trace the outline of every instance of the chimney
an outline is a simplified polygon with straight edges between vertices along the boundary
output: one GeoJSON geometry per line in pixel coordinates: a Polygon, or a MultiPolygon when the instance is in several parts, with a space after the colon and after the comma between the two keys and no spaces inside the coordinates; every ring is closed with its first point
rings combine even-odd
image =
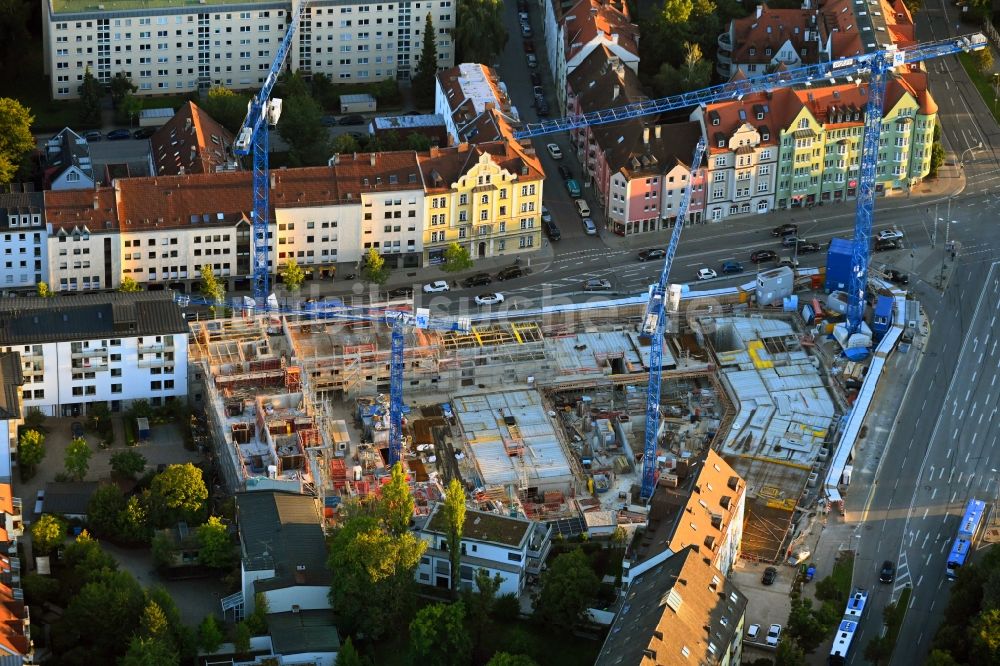
{"type": "Polygon", "coordinates": [[[93,207],[94,211],[99,209],[99,197],[95,194],[94,198],[93,199],[93,207]]]}
{"type": "Polygon", "coordinates": [[[613,93],[612,100],[616,100],[619,96],[620,92],[620,85],[616,84],[615,84],[613,88],[613,93]]]}
{"type": "Polygon", "coordinates": [[[610,38],[611,36],[611,41],[614,45],[619,43],[619,34],[617,33],[611,33],[610,38]]]}
{"type": "Polygon", "coordinates": [[[271,190],[276,188],[276,176],[277,175],[272,172],[270,180],[271,180],[270,186],[271,190]]]}
{"type": "Polygon", "coordinates": [[[373,168],[374,167],[376,163],[376,155],[373,151],[370,155],[370,164],[373,168]]]}
{"type": "Polygon", "coordinates": [[[654,129],[655,137],[658,141],[661,137],[661,127],[660,125],[656,125],[654,129]]]}
{"type": "Polygon", "coordinates": [[[762,15],[762,5],[757,5],[756,10],[756,19],[760,19],[762,15]]]}
{"type": "Polygon", "coordinates": [[[644,127],[643,132],[643,141],[644,145],[648,145],[649,141],[649,127],[644,127]]]}
{"type": "Polygon", "coordinates": [[[306,578],[306,565],[297,565],[294,577],[296,584],[301,585],[305,584],[306,578]]]}

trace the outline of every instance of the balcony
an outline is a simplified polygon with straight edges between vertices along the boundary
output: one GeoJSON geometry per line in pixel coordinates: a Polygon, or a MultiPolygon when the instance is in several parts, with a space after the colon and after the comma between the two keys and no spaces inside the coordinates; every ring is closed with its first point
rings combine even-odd
{"type": "Polygon", "coordinates": [[[144,354],[151,353],[149,354],[162,353],[168,351],[172,351],[174,348],[172,338],[170,342],[150,343],[142,343],[138,345],[138,352],[140,356],[144,354]]]}
{"type": "Polygon", "coordinates": [[[106,347],[102,347],[96,348],[92,347],[90,348],[80,348],[71,352],[71,359],[77,359],[103,355],[107,355],[108,351],[106,347]]]}
{"type": "Polygon", "coordinates": [[[137,363],[138,367],[146,369],[154,367],[160,367],[174,363],[172,359],[168,361],[165,356],[161,354],[155,354],[151,355],[147,358],[147,354],[140,354],[137,363]]]}

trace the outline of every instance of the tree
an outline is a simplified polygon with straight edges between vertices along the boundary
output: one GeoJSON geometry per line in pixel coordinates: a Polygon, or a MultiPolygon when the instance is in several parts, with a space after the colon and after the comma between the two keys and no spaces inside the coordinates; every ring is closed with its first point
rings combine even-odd
{"type": "Polygon", "coordinates": [[[74,438],[66,448],[64,466],[66,473],[69,477],[78,481],[83,480],[86,475],[89,468],[89,461],[92,455],[92,451],[86,441],[82,438],[74,438]]]}
{"type": "Polygon", "coordinates": [[[57,516],[50,514],[43,514],[31,527],[32,544],[35,551],[42,555],[47,555],[53,552],[64,540],[66,527],[64,522],[57,516]]]}
{"type": "Polygon", "coordinates": [[[444,271],[452,273],[459,272],[470,269],[474,264],[469,252],[468,248],[456,242],[452,242],[446,248],[444,254],[445,262],[441,267],[444,271]]]}
{"type": "Polygon", "coordinates": [[[969,631],[972,642],[970,653],[972,657],[971,663],[980,664],[1000,664],[1000,609],[994,608],[984,608],[972,624],[969,631]]]}
{"type": "Polygon", "coordinates": [[[958,662],[948,653],[941,650],[936,649],[931,651],[925,662],[925,666],[959,666],[958,662]]]}
{"type": "Polygon", "coordinates": [[[122,646],[122,637],[133,635],[139,627],[147,599],[141,586],[127,571],[109,571],[105,569],[97,572],[69,602],[62,619],[54,629],[52,646],[57,653],[71,651],[89,657],[91,664],[114,664],[122,646]]]}
{"type": "Polygon", "coordinates": [[[117,517],[115,531],[119,539],[126,542],[136,544],[144,544],[149,542],[150,534],[149,511],[139,497],[131,496],[125,503],[124,507],[117,517]]]}
{"type": "Polygon", "coordinates": [[[112,102],[115,108],[118,108],[127,95],[135,93],[138,89],[131,81],[127,73],[123,71],[116,73],[111,80],[109,86],[112,102]]]}
{"type": "Polygon", "coordinates": [[[600,586],[600,581],[590,566],[589,560],[580,548],[573,551],[561,554],[554,559],[549,568],[542,576],[542,587],[535,604],[536,613],[544,620],[559,627],[570,628],[578,621],[587,605],[596,594],[600,586]]]}
{"type": "Polygon", "coordinates": [[[940,141],[935,141],[932,145],[929,171],[927,176],[932,178],[937,176],[940,168],[944,163],[946,155],[944,148],[940,141]]]}
{"type": "Polygon", "coordinates": [[[179,656],[174,650],[169,641],[161,638],[143,638],[135,635],[130,642],[127,652],[121,662],[121,666],[177,666],[180,662],[179,656]]]}
{"type": "Polygon", "coordinates": [[[712,61],[704,58],[699,44],[687,42],[685,46],[684,63],[679,67],[675,67],[669,63],[663,63],[659,71],[653,80],[653,85],[657,93],[662,96],[669,96],[703,88],[710,84],[712,72],[712,61]]]}
{"type": "Polygon", "coordinates": [[[232,91],[222,86],[214,86],[209,90],[207,96],[201,101],[201,107],[212,117],[234,134],[239,130],[246,115],[248,98],[242,95],[238,95],[232,91]]]}
{"type": "Polygon", "coordinates": [[[414,603],[414,572],[427,545],[408,531],[398,536],[391,533],[382,525],[377,517],[359,512],[347,519],[332,539],[328,567],[332,573],[330,599],[339,616],[339,628],[349,635],[362,630],[369,639],[376,640],[405,621],[414,603]]]}
{"type": "Polygon", "coordinates": [[[156,525],[166,527],[183,520],[192,523],[199,522],[208,494],[203,478],[202,470],[189,463],[181,465],[170,465],[162,472],[153,477],[150,487],[150,509],[156,525]]]}
{"type": "Polygon", "coordinates": [[[269,612],[269,605],[268,600],[265,594],[261,592],[256,592],[254,599],[254,611],[246,618],[245,622],[252,635],[261,635],[267,633],[267,615],[269,612]]]}
{"type": "Polygon", "coordinates": [[[336,108],[339,97],[336,92],[334,85],[329,76],[321,72],[317,72],[312,75],[310,83],[312,91],[312,96],[320,105],[324,110],[336,108]]]}
{"type": "Polygon", "coordinates": [[[508,36],[503,19],[503,0],[463,0],[457,7],[456,26],[454,32],[455,43],[458,53],[456,62],[465,62],[492,63],[497,55],[501,52],[507,41],[508,36]]]}
{"type": "Polygon", "coordinates": [[[250,654],[252,633],[245,622],[240,622],[234,627],[232,639],[235,651],[240,656],[247,656],[250,654]]]}
{"type": "Polygon", "coordinates": [[[890,657],[892,653],[892,644],[887,636],[874,636],[866,645],[864,649],[864,657],[867,662],[875,664],[881,663],[890,657]]]}
{"type": "Polygon", "coordinates": [[[99,126],[101,121],[101,105],[103,94],[102,88],[87,66],[81,85],[78,88],[80,99],[80,122],[86,126],[99,126]]]}
{"type": "Polygon", "coordinates": [[[776,651],[775,666],[806,666],[806,661],[805,654],[803,650],[794,639],[787,637],[779,643],[776,651]]]}
{"type": "Polygon", "coordinates": [[[32,429],[22,430],[19,440],[18,447],[18,460],[21,466],[26,467],[33,471],[36,466],[41,463],[47,453],[44,446],[45,435],[38,431],[32,429]]]}
{"type": "Polygon", "coordinates": [[[362,279],[367,282],[383,285],[387,282],[389,275],[389,269],[385,266],[385,261],[376,248],[369,248],[363,258],[362,279]]]}
{"type": "Polygon", "coordinates": [[[55,296],[55,295],[50,289],[47,283],[43,281],[39,281],[36,286],[36,293],[38,297],[45,298],[51,298],[55,296]]]}
{"type": "Polygon", "coordinates": [[[438,57],[436,47],[436,36],[431,13],[426,13],[421,54],[412,83],[412,89],[418,108],[429,108],[434,106],[435,83],[437,72],[437,63],[438,57]]]}
{"type": "Polygon", "coordinates": [[[216,651],[224,640],[224,636],[214,615],[207,615],[199,626],[199,645],[201,649],[208,653],[212,653],[216,651]]]}
{"type": "MultiPolygon", "coordinates": [[[[475,589],[467,589],[463,590],[462,598],[467,612],[467,622],[473,635],[474,649],[476,653],[482,648],[485,636],[490,623],[490,619],[496,600],[496,594],[502,584],[503,578],[499,573],[491,577],[488,569],[478,568],[475,573],[475,589]]],[[[482,660],[476,654],[476,662],[481,664],[482,660]]]]}
{"type": "Polygon", "coordinates": [[[46,420],[45,414],[38,407],[29,407],[25,415],[23,428],[31,430],[34,430],[40,433],[45,434],[49,432],[48,428],[44,425],[46,420]]]}
{"type": "Polygon", "coordinates": [[[812,610],[812,602],[808,599],[798,598],[800,599],[792,599],[791,608],[786,630],[790,636],[794,638],[803,651],[807,653],[813,652],[825,638],[827,631],[827,627],[817,619],[812,610]]]}
{"type": "Polygon", "coordinates": [[[134,123],[135,116],[138,116],[143,109],[143,101],[132,93],[126,94],[118,107],[122,117],[127,118],[130,126],[134,123]]]}
{"type": "Polygon", "coordinates": [[[471,653],[472,642],[464,625],[464,604],[460,601],[449,605],[437,603],[426,606],[419,610],[409,626],[410,634],[410,643],[415,662],[432,666],[456,666],[468,664],[471,653]]]}
{"type": "Polygon", "coordinates": [[[300,70],[297,69],[292,72],[286,71],[280,75],[277,85],[278,91],[275,96],[285,99],[296,97],[306,97],[310,96],[309,86],[300,70]]]}
{"type": "Polygon", "coordinates": [[[392,467],[390,480],[382,487],[380,500],[377,505],[378,509],[378,514],[389,533],[399,535],[407,531],[413,515],[414,502],[407,477],[401,463],[397,462],[392,467]]]}
{"type": "Polygon", "coordinates": [[[334,666],[366,666],[369,662],[358,653],[349,635],[343,644],[342,644],[334,666]]]}
{"type": "Polygon", "coordinates": [[[28,23],[32,13],[31,9],[33,5],[22,0],[4,0],[0,5],[0,51],[1,60],[5,63],[4,72],[11,81],[16,81],[18,76],[24,74],[21,65],[31,49],[25,47],[32,39],[31,34],[28,29],[28,23]]]}
{"type": "Polygon", "coordinates": [[[89,500],[87,510],[87,518],[88,526],[97,534],[103,536],[116,536],[120,513],[125,509],[126,501],[122,491],[115,483],[99,485],[89,500]]]}
{"type": "Polygon", "coordinates": [[[465,495],[461,482],[453,478],[447,487],[442,510],[445,517],[450,560],[452,589],[457,592],[460,583],[461,541],[464,529],[466,512],[465,495]]]}
{"type": "Polygon", "coordinates": [[[290,290],[297,290],[305,280],[305,273],[294,258],[287,261],[280,269],[280,274],[285,287],[290,290]]]}
{"type": "Polygon", "coordinates": [[[197,528],[196,534],[199,546],[199,561],[202,565],[215,568],[226,568],[232,564],[235,553],[235,549],[229,534],[227,526],[216,516],[210,516],[207,522],[197,528]]]}
{"type": "Polygon", "coordinates": [[[974,62],[977,70],[982,74],[987,75],[992,74],[994,62],[991,48],[987,44],[987,47],[974,52],[973,53],[974,62]]]}
{"type": "Polygon", "coordinates": [[[225,298],[225,286],[215,277],[211,264],[204,264],[201,268],[200,273],[201,277],[200,292],[204,299],[212,303],[222,303],[225,298]]]}
{"type": "Polygon", "coordinates": [[[148,638],[163,638],[167,636],[169,632],[169,626],[167,618],[162,608],[154,601],[149,601],[144,608],[140,623],[139,630],[141,635],[148,638]]]}
{"type": "Polygon", "coordinates": [[[496,652],[486,665],[488,666],[538,666],[536,662],[527,655],[519,654],[512,654],[505,652],[496,652]]]}
{"type": "Polygon", "coordinates": [[[340,134],[333,139],[331,145],[330,152],[334,154],[348,154],[358,152],[360,147],[356,138],[349,134],[340,134]]]}
{"type": "Polygon", "coordinates": [[[405,145],[406,149],[412,150],[418,152],[427,152],[431,147],[431,139],[426,135],[419,132],[411,132],[406,138],[405,145]]]}
{"type": "MultiPolygon", "coordinates": [[[[34,121],[34,117],[29,109],[16,100],[8,97],[0,97],[0,184],[6,184],[15,179],[19,168],[27,155],[35,148],[35,141],[31,131],[31,126],[34,121]]],[[[4,31],[0,27],[0,35],[4,31]]],[[[0,26],[4,21],[0,20],[0,26]]]]}
{"type": "Polygon", "coordinates": [[[142,286],[134,279],[124,275],[121,279],[120,285],[118,290],[119,292],[130,293],[138,292],[142,291],[142,286]]]}
{"type": "Polygon", "coordinates": [[[325,165],[333,153],[331,146],[329,131],[322,123],[323,110],[317,102],[306,94],[289,97],[284,100],[282,112],[278,126],[278,131],[289,147],[289,166],[308,166],[325,165]]]}
{"type": "Polygon", "coordinates": [[[130,450],[125,450],[113,454],[110,459],[110,465],[113,473],[121,478],[133,479],[144,471],[147,461],[145,457],[136,451],[130,450]]]}

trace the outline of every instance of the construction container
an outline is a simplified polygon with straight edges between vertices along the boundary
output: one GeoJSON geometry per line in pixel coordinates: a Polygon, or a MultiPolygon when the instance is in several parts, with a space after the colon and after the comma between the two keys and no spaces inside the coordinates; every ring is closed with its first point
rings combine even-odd
{"type": "Polygon", "coordinates": [[[758,304],[763,306],[781,303],[784,298],[792,294],[794,282],[794,270],[786,266],[763,271],[757,275],[756,296],[758,304]]]}
{"type": "Polygon", "coordinates": [[[894,301],[893,297],[883,295],[878,297],[874,310],[871,329],[872,329],[873,338],[876,343],[882,339],[892,326],[894,310],[894,301]]]}
{"type": "Polygon", "coordinates": [[[851,240],[839,238],[833,238],[830,244],[827,257],[825,288],[827,292],[847,289],[850,281],[853,249],[851,240]]]}

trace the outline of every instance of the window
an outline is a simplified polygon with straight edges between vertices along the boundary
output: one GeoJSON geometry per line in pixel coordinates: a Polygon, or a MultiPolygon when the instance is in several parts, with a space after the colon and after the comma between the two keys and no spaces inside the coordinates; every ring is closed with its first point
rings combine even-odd
{"type": "Polygon", "coordinates": [[[509,552],[507,555],[508,560],[514,562],[522,562],[522,555],[519,553],[513,553],[509,552]]]}

